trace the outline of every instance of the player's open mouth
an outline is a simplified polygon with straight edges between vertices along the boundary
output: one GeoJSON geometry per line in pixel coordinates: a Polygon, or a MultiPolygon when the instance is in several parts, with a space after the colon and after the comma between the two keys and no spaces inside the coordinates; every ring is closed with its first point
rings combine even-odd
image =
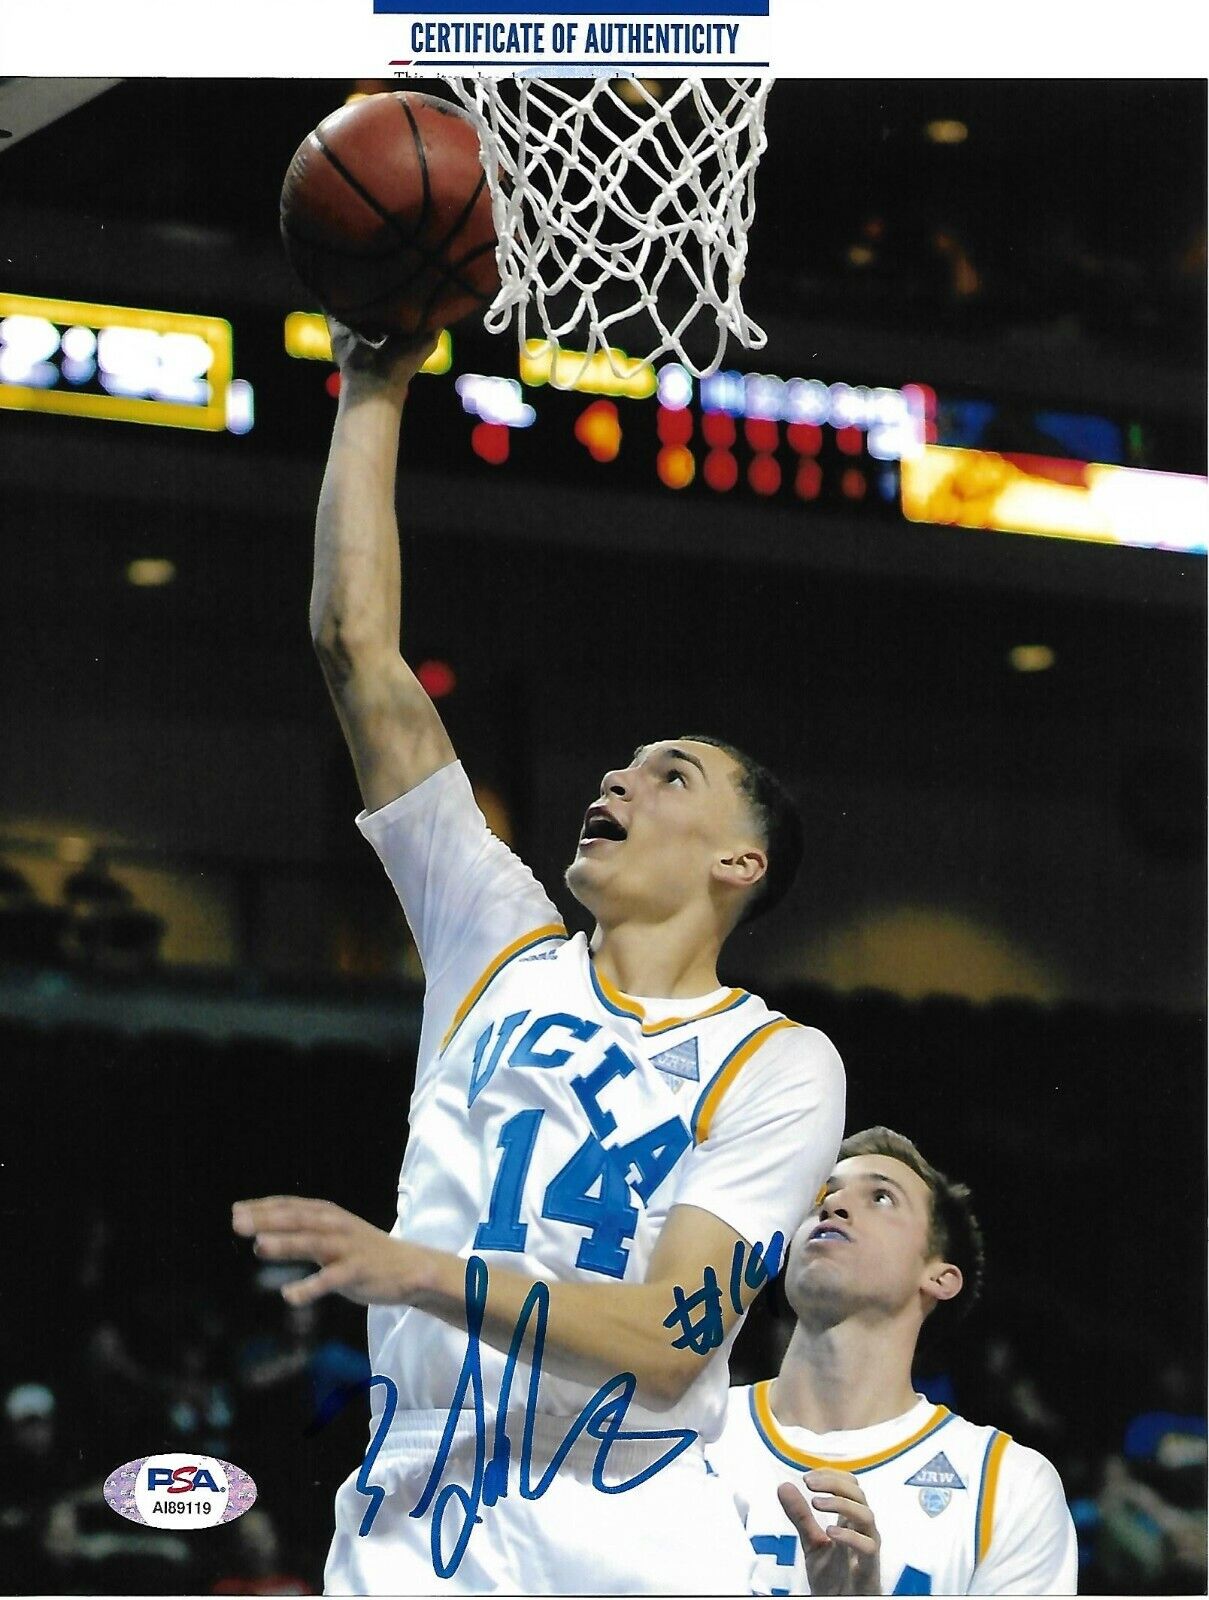
{"type": "Polygon", "coordinates": [[[850,1237],[842,1230],[832,1225],[820,1225],[811,1232],[807,1242],[810,1243],[836,1241],[851,1242],[850,1237]]]}
{"type": "Polygon", "coordinates": [[[586,814],[580,840],[580,846],[602,840],[622,843],[627,837],[627,830],[602,806],[592,806],[586,814]]]}

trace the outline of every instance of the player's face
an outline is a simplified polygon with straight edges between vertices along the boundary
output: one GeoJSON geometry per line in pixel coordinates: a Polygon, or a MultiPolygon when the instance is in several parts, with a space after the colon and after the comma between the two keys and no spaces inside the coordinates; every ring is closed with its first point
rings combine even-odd
{"type": "Polygon", "coordinates": [[[673,915],[695,896],[704,896],[744,851],[759,850],[751,815],[737,786],[741,768],[719,748],[689,740],[666,740],[640,747],[627,767],[605,773],[599,798],[586,811],[575,857],[565,877],[577,899],[603,923],[626,918],[659,921],[673,915]]]}
{"type": "Polygon", "coordinates": [[[786,1278],[787,1298],[800,1319],[808,1324],[844,1317],[866,1306],[892,1312],[913,1301],[924,1287],[930,1262],[931,1193],[925,1182],[904,1163],[884,1155],[858,1155],[839,1162],[829,1178],[822,1199],[792,1240],[786,1278]]]}

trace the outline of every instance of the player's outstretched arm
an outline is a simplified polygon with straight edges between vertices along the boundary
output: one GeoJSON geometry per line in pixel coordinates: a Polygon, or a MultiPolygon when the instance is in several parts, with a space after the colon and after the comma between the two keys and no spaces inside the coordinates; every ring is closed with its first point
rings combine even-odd
{"type": "Polygon", "coordinates": [[[403,658],[400,649],[401,569],[395,502],[396,467],[401,420],[410,382],[432,346],[389,340],[376,349],[332,321],[333,353],[342,373],[340,397],[317,515],[310,619],[312,638],[355,765],[366,810],[376,811],[455,759],[453,748],[436,709],[403,658]]]}
{"type": "MultiPolygon", "coordinates": [[[[596,1383],[632,1372],[641,1402],[658,1410],[675,1404],[702,1370],[704,1359],[718,1348],[740,1314],[730,1299],[729,1282],[737,1233],[698,1207],[677,1205],[670,1212],[642,1283],[550,1282],[545,1368],[553,1373],[596,1383]],[[685,1301],[695,1302],[695,1309],[677,1316],[685,1301]],[[718,1292],[708,1295],[709,1268],[718,1292]],[[712,1321],[712,1338],[699,1336],[712,1321]]],[[[282,1294],[293,1304],[303,1304],[335,1291],[359,1304],[413,1304],[459,1329],[466,1329],[465,1261],[459,1256],[397,1239],[343,1209],[324,1201],[281,1196],[235,1203],[233,1231],[255,1240],[256,1253],[265,1259],[317,1262],[320,1271],[285,1286],[282,1294]]],[[[492,1266],[482,1329],[483,1342],[507,1352],[533,1283],[523,1274],[492,1266]]],[[[759,1290],[742,1280],[739,1304],[746,1306],[759,1290]]]]}
{"type": "Polygon", "coordinates": [[[809,1501],[793,1483],[783,1483],[778,1489],[778,1500],[800,1538],[811,1595],[881,1595],[880,1536],[873,1514],[853,1473],[829,1468],[806,1472],[803,1480],[811,1496],[809,1501]],[[836,1512],[837,1520],[825,1530],[813,1515],[813,1510],[836,1512]]]}

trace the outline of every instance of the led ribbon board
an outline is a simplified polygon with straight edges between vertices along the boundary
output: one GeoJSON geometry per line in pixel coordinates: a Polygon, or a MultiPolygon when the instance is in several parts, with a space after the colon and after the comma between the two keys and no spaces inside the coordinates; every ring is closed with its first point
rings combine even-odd
{"type": "Polygon", "coordinates": [[[1209,525],[1209,478],[1076,461],[927,445],[921,454],[902,461],[902,507],[910,521],[1199,553],[1205,553],[1209,525]]]}
{"type": "Polygon", "coordinates": [[[519,359],[520,377],[524,384],[534,387],[549,383],[562,390],[643,399],[654,393],[657,386],[656,371],[650,364],[627,356],[624,351],[614,347],[598,351],[589,358],[586,352],[552,347],[547,341],[529,339],[521,348],[519,359]]]}
{"type": "Polygon", "coordinates": [[[228,392],[232,374],[232,333],[230,323],[215,317],[0,293],[0,408],[45,412],[219,432],[227,427],[228,392]]]}
{"type": "MultiPolygon", "coordinates": [[[[283,335],[286,354],[298,359],[317,360],[330,363],[334,361],[329,333],[325,319],[321,314],[294,310],[285,317],[283,335]]],[[[436,346],[418,370],[422,373],[440,375],[449,370],[452,362],[452,340],[448,329],[441,329],[436,346]]]]}

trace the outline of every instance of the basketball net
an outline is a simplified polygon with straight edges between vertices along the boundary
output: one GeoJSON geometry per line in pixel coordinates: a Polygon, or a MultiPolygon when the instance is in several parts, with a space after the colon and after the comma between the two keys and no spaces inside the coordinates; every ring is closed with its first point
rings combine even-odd
{"type": "Polygon", "coordinates": [[[491,189],[501,289],[484,320],[488,331],[501,333],[515,316],[520,347],[532,355],[534,339],[549,350],[550,382],[569,388],[601,351],[618,377],[638,363],[672,353],[699,378],[718,369],[729,336],[750,350],[764,347],[766,334],[743,310],[740,293],[746,267],[747,236],[755,211],[755,173],[767,143],[763,118],[771,79],[685,79],[661,89],[634,79],[450,79],[452,89],[479,126],[483,163],[491,189]],[[622,361],[615,347],[653,336],[654,345],[622,361]],[[692,343],[698,358],[714,343],[712,358],[696,360],[685,343],[694,327],[705,331],[692,343]],[[568,336],[584,361],[558,359],[568,336]]]}

